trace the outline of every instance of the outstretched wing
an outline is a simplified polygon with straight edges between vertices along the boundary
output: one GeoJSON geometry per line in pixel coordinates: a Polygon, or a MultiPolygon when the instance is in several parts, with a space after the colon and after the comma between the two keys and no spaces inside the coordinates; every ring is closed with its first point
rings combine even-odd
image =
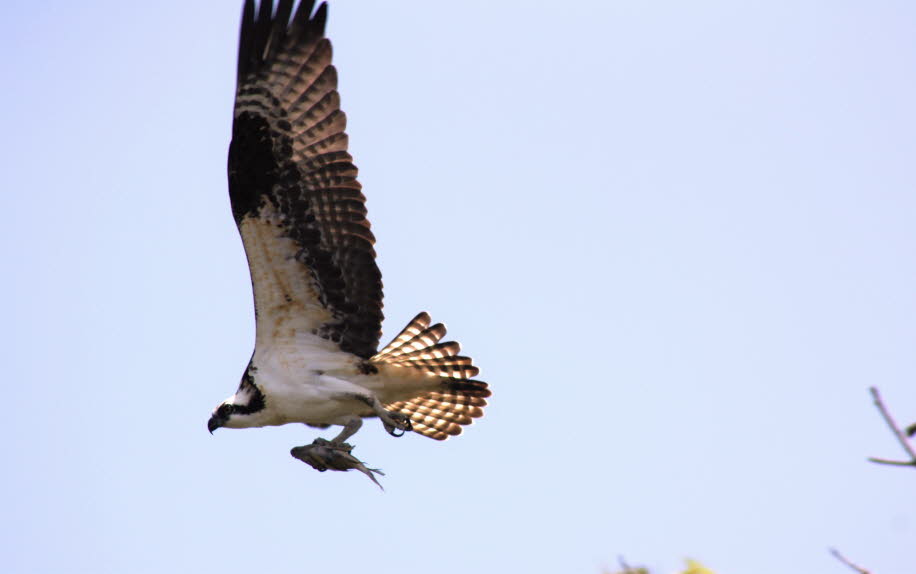
{"type": "Polygon", "coordinates": [[[271,0],[263,0],[257,8],[253,0],[246,0],[242,18],[233,131],[228,160],[229,188],[233,214],[243,240],[252,276],[259,343],[307,331],[334,342],[343,350],[368,359],[377,350],[382,316],[382,281],[375,259],[374,242],[355,166],[347,150],[346,117],[340,109],[336,70],[331,64],[331,43],[323,36],[328,7],[323,2],[313,14],[314,0],[303,0],[293,14],[293,0],[279,0],[275,11],[271,0]]]}

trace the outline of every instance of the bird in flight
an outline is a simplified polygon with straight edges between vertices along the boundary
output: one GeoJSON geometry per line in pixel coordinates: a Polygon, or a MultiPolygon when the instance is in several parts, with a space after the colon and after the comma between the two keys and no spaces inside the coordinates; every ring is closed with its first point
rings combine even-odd
{"type": "Polygon", "coordinates": [[[303,0],[294,8],[294,0],[263,1],[245,1],[240,34],[234,118],[228,160],[229,192],[233,215],[243,242],[252,280],[256,321],[256,346],[236,392],[216,407],[208,421],[208,429],[261,427],[297,423],[323,428],[336,424],[343,427],[335,437],[292,449],[292,454],[318,469],[347,470],[361,466],[346,441],[361,428],[363,418],[378,417],[387,433],[397,437],[412,431],[440,441],[456,434],[482,414],[490,392],[486,383],[472,379],[479,373],[469,357],[462,356],[457,342],[442,342],[447,329],[441,324],[431,324],[430,315],[421,311],[382,351],[378,351],[382,318],[382,278],[375,261],[374,241],[355,165],[347,150],[346,117],[341,110],[331,44],[324,34],[328,5],[303,0]]]}

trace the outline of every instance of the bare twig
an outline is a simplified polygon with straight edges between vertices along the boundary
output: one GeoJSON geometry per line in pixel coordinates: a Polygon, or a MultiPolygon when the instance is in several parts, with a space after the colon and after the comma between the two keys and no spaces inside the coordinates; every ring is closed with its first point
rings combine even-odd
{"type": "Polygon", "coordinates": [[[916,462],[912,461],[901,461],[886,459],[875,457],[868,457],[867,461],[873,462],[879,464],[895,466],[916,466],[916,462]]]}
{"type": "Polygon", "coordinates": [[[880,464],[902,466],[912,466],[916,467],[916,452],[908,440],[906,436],[897,425],[886,408],[876,387],[871,387],[870,390],[876,406],[897,439],[910,458],[910,461],[897,461],[878,458],[870,458],[867,460],[880,464]]]}
{"type": "Polygon", "coordinates": [[[844,556],[837,550],[833,548],[830,549],[831,554],[841,562],[846,565],[851,569],[861,574],[871,574],[870,571],[852,562],[844,556]]]}
{"type": "Polygon", "coordinates": [[[630,566],[625,560],[623,556],[618,556],[618,560],[620,567],[624,569],[617,574],[648,574],[648,570],[644,568],[640,567],[635,568],[630,566]]]}

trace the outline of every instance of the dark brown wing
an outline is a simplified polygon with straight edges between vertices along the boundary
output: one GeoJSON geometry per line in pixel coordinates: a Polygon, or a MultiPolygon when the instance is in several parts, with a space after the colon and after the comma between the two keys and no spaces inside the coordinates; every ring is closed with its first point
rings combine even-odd
{"type": "Polygon", "coordinates": [[[377,351],[382,317],[382,281],[375,259],[374,242],[355,166],[347,150],[346,116],[340,109],[336,70],[331,64],[331,44],[324,36],[327,7],[323,2],[313,14],[314,1],[302,1],[293,14],[293,0],[280,0],[274,11],[272,1],[245,1],[240,38],[237,87],[232,138],[228,164],[230,196],[233,213],[241,233],[251,269],[258,325],[258,341],[307,331],[338,343],[342,349],[367,359],[377,351]]]}

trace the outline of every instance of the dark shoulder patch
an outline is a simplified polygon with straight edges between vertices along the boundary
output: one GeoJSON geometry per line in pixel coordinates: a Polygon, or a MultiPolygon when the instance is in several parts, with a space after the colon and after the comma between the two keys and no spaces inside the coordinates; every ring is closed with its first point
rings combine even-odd
{"type": "Polygon", "coordinates": [[[243,112],[233,122],[233,133],[228,156],[228,174],[230,197],[233,215],[237,224],[247,215],[256,215],[263,195],[272,192],[280,171],[278,160],[273,148],[273,139],[277,134],[273,134],[266,117],[250,112],[243,112]]]}
{"type": "Polygon", "coordinates": [[[233,412],[244,414],[251,414],[265,409],[265,397],[255,382],[254,374],[257,370],[256,367],[249,365],[242,377],[239,387],[239,391],[244,391],[252,397],[246,405],[233,405],[233,412]]]}
{"type": "Polygon", "coordinates": [[[364,375],[370,375],[378,373],[378,368],[374,365],[367,361],[361,361],[357,367],[359,372],[364,375]]]}

